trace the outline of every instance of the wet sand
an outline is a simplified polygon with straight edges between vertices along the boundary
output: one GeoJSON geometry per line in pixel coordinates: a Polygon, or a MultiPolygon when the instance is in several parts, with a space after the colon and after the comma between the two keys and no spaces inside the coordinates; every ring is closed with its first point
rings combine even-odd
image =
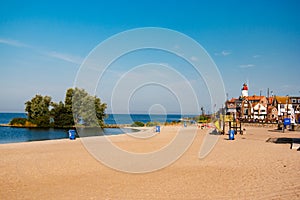
{"type": "MultiPolygon", "coordinates": [[[[80,138],[70,142],[69,139],[9,144],[0,144],[0,199],[300,199],[300,152],[290,148],[290,143],[277,144],[265,141],[269,138],[300,138],[300,132],[289,132],[283,133],[276,131],[270,131],[266,128],[255,128],[247,127],[246,135],[236,135],[235,140],[228,140],[228,135],[221,135],[217,143],[209,155],[202,159],[198,158],[201,145],[207,130],[197,129],[196,138],[188,150],[175,162],[169,166],[154,172],[138,174],[133,174],[117,171],[104,165],[93,157],[85,148],[80,138]]],[[[114,144],[127,151],[139,153],[145,153],[157,150],[168,144],[175,136],[179,127],[162,127],[161,132],[150,139],[138,139],[125,135],[114,136],[110,137],[114,144]]],[[[187,129],[196,129],[194,126],[187,129]]]]}

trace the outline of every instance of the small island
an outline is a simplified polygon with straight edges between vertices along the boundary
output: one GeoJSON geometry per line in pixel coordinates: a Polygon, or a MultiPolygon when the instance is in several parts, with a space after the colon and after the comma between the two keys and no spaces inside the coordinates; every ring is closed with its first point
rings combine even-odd
{"type": "Polygon", "coordinates": [[[35,127],[40,128],[74,128],[76,121],[76,125],[79,124],[84,127],[93,127],[98,126],[105,127],[104,120],[106,116],[105,111],[107,107],[107,103],[102,103],[99,97],[89,95],[84,89],[74,88],[76,89],[70,88],[66,91],[65,99],[64,102],[53,102],[51,96],[43,96],[38,94],[29,101],[25,102],[25,111],[28,118],[14,118],[7,124],[1,126],[7,126],[27,128],[31,128],[35,127]],[[89,111],[94,110],[94,113],[89,111]],[[96,118],[93,116],[96,115],[96,118]]]}

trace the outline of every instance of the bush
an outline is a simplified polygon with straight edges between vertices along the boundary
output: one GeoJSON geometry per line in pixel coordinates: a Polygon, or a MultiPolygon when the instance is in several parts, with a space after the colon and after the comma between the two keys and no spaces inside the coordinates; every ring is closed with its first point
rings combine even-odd
{"type": "Polygon", "coordinates": [[[171,122],[166,122],[163,124],[167,126],[168,125],[177,125],[181,123],[181,121],[173,121],[171,122]]]}
{"type": "Polygon", "coordinates": [[[11,125],[23,125],[24,126],[26,124],[27,120],[26,118],[14,118],[8,123],[11,125]]]}
{"type": "Polygon", "coordinates": [[[159,123],[157,122],[150,122],[152,121],[146,123],[146,125],[147,127],[151,127],[159,125],[159,123]]]}
{"type": "Polygon", "coordinates": [[[135,127],[144,127],[145,125],[143,122],[137,121],[135,122],[130,126],[135,127]]]}

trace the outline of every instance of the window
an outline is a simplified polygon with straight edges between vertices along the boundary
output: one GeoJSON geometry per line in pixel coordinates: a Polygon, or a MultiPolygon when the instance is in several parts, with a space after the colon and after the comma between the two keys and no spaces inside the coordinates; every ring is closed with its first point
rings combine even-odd
{"type": "Polygon", "coordinates": [[[298,99],[298,103],[300,103],[300,99],[298,99]]]}
{"type": "Polygon", "coordinates": [[[297,103],[297,99],[292,99],[292,103],[297,103]]]}

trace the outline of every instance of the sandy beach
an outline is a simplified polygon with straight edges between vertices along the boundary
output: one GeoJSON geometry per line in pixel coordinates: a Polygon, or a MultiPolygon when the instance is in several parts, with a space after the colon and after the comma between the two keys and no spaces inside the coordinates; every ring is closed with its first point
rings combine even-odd
{"type": "MultiPolygon", "coordinates": [[[[274,131],[269,128],[248,127],[245,135],[236,135],[235,140],[228,140],[228,135],[221,135],[217,143],[208,156],[203,159],[198,158],[201,145],[207,130],[197,129],[196,138],[188,150],[175,162],[169,166],[155,172],[136,174],[125,173],[107,167],[93,157],[85,148],[80,138],[73,141],[67,139],[24,143],[0,144],[0,199],[142,199],[300,199],[300,152],[290,148],[289,143],[277,144],[266,141],[270,138],[300,138],[300,132],[289,131],[285,133],[274,131]]],[[[143,153],[154,151],[164,146],[170,142],[180,127],[162,127],[161,133],[149,139],[139,139],[125,135],[114,136],[110,137],[114,144],[128,151],[143,153]]]]}

